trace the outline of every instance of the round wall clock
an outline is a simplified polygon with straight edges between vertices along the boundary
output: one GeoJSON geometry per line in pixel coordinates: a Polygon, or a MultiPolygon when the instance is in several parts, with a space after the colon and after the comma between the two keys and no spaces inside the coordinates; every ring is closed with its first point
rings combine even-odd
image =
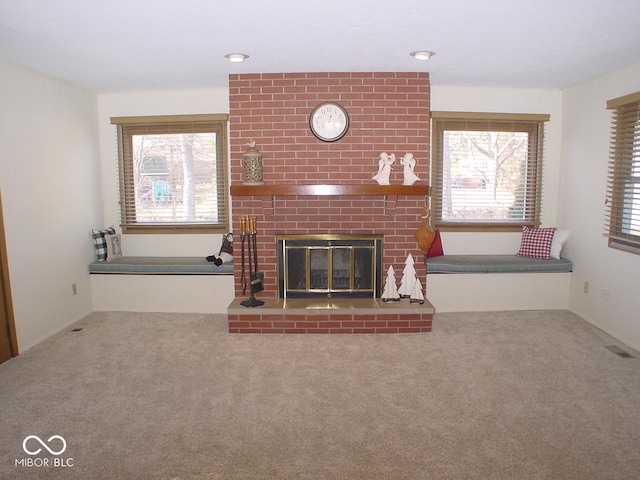
{"type": "Polygon", "coordinates": [[[326,142],[331,142],[341,139],[346,133],[349,126],[349,118],[346,110],[340,104],[333,102],[323,102],[314,108],[310,116],[309,122],[311,130],[316,137],[326,142]]]}

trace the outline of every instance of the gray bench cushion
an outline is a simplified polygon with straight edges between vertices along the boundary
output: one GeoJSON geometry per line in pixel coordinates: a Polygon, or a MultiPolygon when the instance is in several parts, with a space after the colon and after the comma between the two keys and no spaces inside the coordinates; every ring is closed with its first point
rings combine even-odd
{"type": "Polygon", "coordinates": [[[572,272],[572,262],[566,259],[540,259],[524,257],[513,255],[442,255],[444,256],[426,258],[427,273],[514,273],[537,272],[572,272]]]}
{"type": "Polygon", "coordinates": [[[175,275],[233,275],[233,262],[224,264],[217,266],[212,262],[208,262],[204,257],[125,257],[127,256],[109,261],[95,261],[89,265],[89,270],[91,274],[137,274],[146,275],[153,274],[160,275],[164,274],[175,275]]]}

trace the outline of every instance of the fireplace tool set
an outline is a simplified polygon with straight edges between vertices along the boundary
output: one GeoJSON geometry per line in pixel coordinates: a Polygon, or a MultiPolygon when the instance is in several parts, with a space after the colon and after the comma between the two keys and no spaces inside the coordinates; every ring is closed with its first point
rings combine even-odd
{"type": "Polygon", "coordinates": [[[250,298],[241,302],[241,305],[247,307],[257,307],[265,303],[255,297],[255,293],[264,290],[263,280],[264,274],[259,270],[258,266],[257,243],[256,239],[257,225],[257,217],[250,215],[245,215],[240,218],[241,250],[241,282],[243,296],[248,286],[250,290],[250,298]],[[247,269],[248,271],[248,283],[247,280],[247,269]]]}

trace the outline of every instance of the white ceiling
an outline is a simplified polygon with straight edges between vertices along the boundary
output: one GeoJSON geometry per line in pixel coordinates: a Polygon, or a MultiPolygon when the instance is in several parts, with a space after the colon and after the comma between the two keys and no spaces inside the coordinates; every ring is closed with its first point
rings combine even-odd
{"type": "Polygon", "coordinates": [[[226,86],[228,73],[346,71],[429,71],[434,85],[459,85],[562,88],[640,61],[640,0],[226,0],[0,0],[0,58],[99,92],[114,92],[195,87],[226,86]],[[437,53],[429,62],[419,62],[408,55],[412,50],[433,50],[437,53]],[[236,52],[248,53],[251,57],[242,64],[231,64],[223,55],[236,52]]]}

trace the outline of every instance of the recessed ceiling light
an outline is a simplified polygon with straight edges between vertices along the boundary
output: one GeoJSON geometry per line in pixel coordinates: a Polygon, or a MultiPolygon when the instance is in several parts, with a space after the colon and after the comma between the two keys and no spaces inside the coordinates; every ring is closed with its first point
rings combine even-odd
{"type": "Polygon", "coordinates": [[[242,62],[248,58],[250,56],[242,53],[231,53],[233,54],[228,54],[224,56],[232,62],[242,62]]]}
{"type": "Polygon", "coordinates": [[[435,52],[431,51],[414,51],[409,54],[418,60],[420,60],[425,61],[430,59],[431,57],[435,55],[435,52]]]}

